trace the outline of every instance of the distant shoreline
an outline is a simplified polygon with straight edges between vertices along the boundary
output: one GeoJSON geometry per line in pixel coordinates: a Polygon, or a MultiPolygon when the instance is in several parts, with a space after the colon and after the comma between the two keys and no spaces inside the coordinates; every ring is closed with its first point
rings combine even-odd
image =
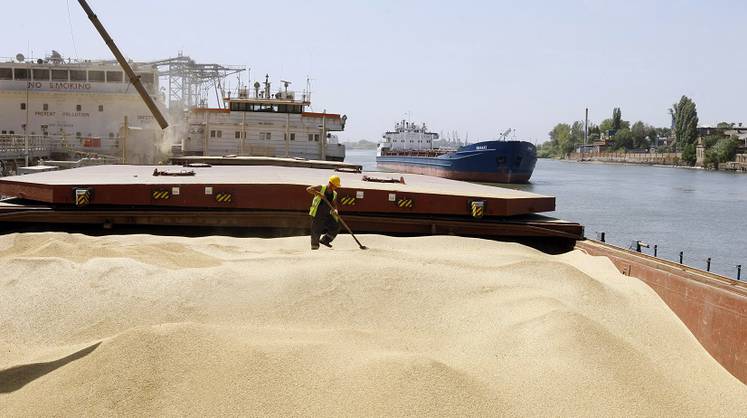
{"type": "Polygon", "coordinates": [[[695,170],[710,172],[715,172],[739,174],[747,174],[747,172],[744,172],[732,170],[715,170],[702,167],[679,165],[652,164],[646,163],[626,162],[591,160],[581,160],[565,159],[544,157],[539,159],[548,160],[552,160],[571,163],[586,164],[611,165],[645,166],[663,168],[671,168],[695,170]]]}

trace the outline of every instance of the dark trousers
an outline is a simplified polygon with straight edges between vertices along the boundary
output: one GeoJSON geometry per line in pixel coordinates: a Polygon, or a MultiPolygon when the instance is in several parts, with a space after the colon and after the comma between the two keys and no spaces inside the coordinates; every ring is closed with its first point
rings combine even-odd
{"type": "Polygon", "coordinates": [[[318,212],[317,216],[311,218],[311,244],[312,248],[319,248],[320,238],[321,236],[321,242],[329,244],[333,241],[339,232],[340,226],[338,222],[331,216],[325,216],[318,212]]]}

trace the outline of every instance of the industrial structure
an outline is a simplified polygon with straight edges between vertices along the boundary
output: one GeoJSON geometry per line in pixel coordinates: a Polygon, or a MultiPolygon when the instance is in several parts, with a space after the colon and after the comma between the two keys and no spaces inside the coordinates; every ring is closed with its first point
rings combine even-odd
{"type": "Polygon", "coordinates": [[[224,108],[223,100],[226,96],[226,79],[233,75],[239,75],[237,85],[241,85],[240,74],[246,70],[244,67],[211,63],[199,63],[180,52],[177,56],[149,63],[157,68],[159,76],[162,80],[162,85],[165,90],[165,100],[172,118],[176,115],[183,118],[183,113],[194,107],[207,107],[211,96],[214,92],[218,107],[224,108]]]}

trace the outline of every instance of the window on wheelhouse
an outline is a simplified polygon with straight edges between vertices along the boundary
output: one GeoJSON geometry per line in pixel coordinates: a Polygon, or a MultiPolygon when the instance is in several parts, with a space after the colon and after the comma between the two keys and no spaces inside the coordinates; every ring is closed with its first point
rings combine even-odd
{"type": "Polygon", "coordinates": [[[79,81],[86,82],[87,80],[86,70],[70,70],[70,81],[79,81]]]}
{"type": "Polygon", "coordinates": [[[69,76],[67,70],[52,70],[52,81],[67,81],[69,76]]]}
{"type": "Polygon", "coordinates": [[[12,80],[13,78],[13,69],[11,68],[0,68],[0,80],[12,80]]]}
{"type": "Polygon", "coordinates": [[[68,70],[52,70],[51,73],[51,79],[54,81],[68,81],[69,77],[69,75],[68,70]]]}
{"type": "Polygon", "coordinates": [[[30,79],[29,70],[27,69],[15,68],[14,71],[15,76],[15,80],[28,80],[30,79]]]}
{"type": "Polygon", "coordinates": [[[107,71],[106,74],[106,81],[110,83],[121,83],[123,80],[123,73],[120,71],[107,71]]]}
{"type": "Polygon", "coordinates": [[[90,82],[105,82],[105,72],[103,71],[88,71],[88,78],[90,82]]]}
{"type": "Polygon", "coordinates": [[[33,69],[33,79],[36,81],[49,81],[50,79],[50,70],[46,69],[33,69]]]}

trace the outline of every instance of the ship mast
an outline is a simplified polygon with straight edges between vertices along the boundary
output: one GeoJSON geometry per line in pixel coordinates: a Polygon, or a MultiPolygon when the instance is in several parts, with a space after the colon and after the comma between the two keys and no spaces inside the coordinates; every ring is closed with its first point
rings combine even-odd
{"type": "Polygon", "coordinates": [[[139,77],[134,72],[106,30],[85,0],[78,0],[78,1],[97,30],[121,66],[131,82],[162,129],[166,129],[169,125],[151,97],[142,84],[139,77]]]}

